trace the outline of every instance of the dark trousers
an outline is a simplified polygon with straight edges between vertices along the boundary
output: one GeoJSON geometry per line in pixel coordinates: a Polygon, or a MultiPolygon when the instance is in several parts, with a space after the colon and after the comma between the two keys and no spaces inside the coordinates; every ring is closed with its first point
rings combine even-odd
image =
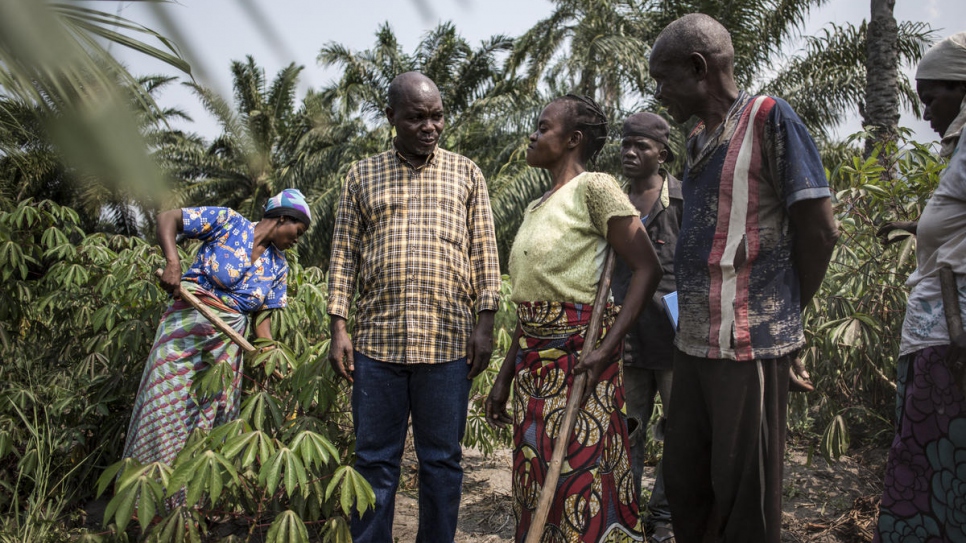
{"type": "Polygon", "coordinates": [[[675,356],[674,375],[663,459],[666,490],[671,509],[676,539],[680,543],[780,543],[782,472],[786,425],[790,356],[769,360],[739,361],[693,357],[677,351],[675,356]]]}
{"type": "Polygon", "coordinates": [[[419,525],[416,543],[452,543],[455,538],[463,477],[461,440],[464,435],[471,381],[467,379],[469,368],[465,359],[439,364],[399,364],[377,361],[356,352],[354,359],[352,408],[356,439],[356,469],[372,487],[376,498],[375,508],[359,516],[353,512],[350,528],[354,543],[387,543],[393,541],[392,533],[395,494],[399,483],[401,462],[410,415],[412,419],[414,445],[419,464],[419,525]]]}
{"type": "MultiPolygon", "coordinates": [[[[666,418],[670,402],[673,374],[672,369],[662,370],[648,369],[631,365],[623,366],[626,409],[629,422],[629,427],[633,425],[629,435],[631,456],[631,467],[636,495],[640,497],[647,439],[647,428],[653,412],[656,397],[659,393],[666,418]]],[[[648,525],[652,527],[657,523],[671,524],[671,514],[665,493],[663,470],[659,461],[656,468],[655,480],[647,506],[648,512],[648,525]]],[[[629,350],[625,347],[625,361],[629,350]]]]}

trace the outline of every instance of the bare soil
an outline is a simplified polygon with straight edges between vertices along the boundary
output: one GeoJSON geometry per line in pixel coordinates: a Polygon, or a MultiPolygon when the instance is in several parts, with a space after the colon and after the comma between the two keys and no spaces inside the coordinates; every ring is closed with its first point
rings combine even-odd
{"type": "MultiPolygon", "coordinates": [[[[882,485],[881,481],[886,451],[877,449],[859,451],[830,465],[817,453],[809,454],[808,446],[790,444],[786,451],[785,471],[783,489],[783,542],[846,543],[870,542],[882,485]]],[[[456,541],[462,543],[492,543],[512,541],[514,526],[511,491],[511,451],[504,448],[487,457],[475,449],[465,449],[464,454],[464,488],[456,541]]],[[[394,537],[399,543],[414,542],[418,526],[417,463],[411,448],[407,448],[403,463],[402,479],[396,502],[394,537]]],[[[649,489],[653,482],[653,467],[646,467],[644,487],[649,489]]]]}

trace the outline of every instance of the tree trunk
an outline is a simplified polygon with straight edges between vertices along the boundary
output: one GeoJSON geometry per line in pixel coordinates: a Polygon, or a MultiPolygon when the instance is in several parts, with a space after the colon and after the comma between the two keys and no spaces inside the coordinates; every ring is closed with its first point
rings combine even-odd
{"type": "Polygon", "coordinates": [[[898,57],[898,26],[893,14],[896,0],[871,0],[871,18],[867,32],[867,43],[865,107],[863,113],[863,124],[870,129],[872,136],[866,141],[865,156],[870,155],[876,143],[889,141],[895,137],[899,116],[898,57]]]}

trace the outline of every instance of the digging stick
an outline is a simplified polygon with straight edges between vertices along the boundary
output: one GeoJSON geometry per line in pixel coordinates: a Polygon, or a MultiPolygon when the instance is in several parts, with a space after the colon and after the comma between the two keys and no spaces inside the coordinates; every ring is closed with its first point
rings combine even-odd
{"type": "MultiPolygon", "coordinates": [[[[217,328],[229,336],[230,339],[238,345],[246,352],[253,352],[257,349],[244,337],[224,322],[207,306],[194,295],[186,289],[179,285],[177,288],[177,294],[197,310],[217,328]]],[[[157,268],[155,275],[160,278],[163,274],[163,270],[157,268]]]]}
{"type": "MultiPolygon", "coordinates": [[[[538,543],[542,535],[559,478],[570,435],[574,428],[577,414],[587,381],[587,373],[582,373],[574,379],[570,395],[554,445],[548,470],[528,532],[525,543],[538,543]]],[[[577,362],[583,361],[586,355],[596,347],[604,311],[609,295],[612,273],[615,266],[615,251],[609,247],[605,260],[603,272],[600,279],[584,343],[577,362]]]]}
{"type": "MultiPolygon", "coordinates": [[[[950,267],[944,266],[939,269],[940,283],[944,310],[950,342],[955,343],[957,337],[965,333],[961,316],[961,310],[959,302],[958,289],[954,273],[950,267]]],[[[955,384],[959,387],[960,391],[966,392],[966,369],[959,364],[954,367],[949,367],[955,384]]]]}

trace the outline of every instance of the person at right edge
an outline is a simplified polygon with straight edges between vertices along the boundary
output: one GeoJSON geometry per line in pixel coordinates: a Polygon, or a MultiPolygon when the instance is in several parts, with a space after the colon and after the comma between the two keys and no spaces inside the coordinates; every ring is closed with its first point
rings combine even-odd
{"type": "MultiPolygon", "coordinates": [[[[635,492],[640,496],[647,440],[647,429],[658,393],[664,409],[663,416],[654,431],[655,438],[660,439],[670,400],[673,371],[673,345],[675,330],[661,299],[676,290],[673,261],[683,210],[681,182],[663,169],[663,164],[674,159],[669,143],[669,125],[661,116],[647,112],[639,112],[628,117],[623,124],[621,146],[622,171],[628,182],[627,190],[629,198],[639,212],[641,221],[656,252],[663,275],[652,299],[644,307],[636,322],[632,325],[624,341],[623,364],[625,393],[629,432],[631,463],[635,492]]],[[[647,505],[648,515],[644,526],[652,543],[674,543],[670,509],[665,495],[663,471],[659,460],[655,473],[655,480],[647,505]]],[[[616,304],[623,305],[632,271],[623,260],[618,259],[612,287],[616,304]]]]}
{"type": "Polygon", "coordinates": [[[906,283],[911,288],[902,329],[897,372],[896,433],[887,460],[875,542],[935,541],[950,542],[966,541],[966,401],[963,375],[966,364],[966,334],[961,330],[949,330],[945,316],[945,297],[959,301],[961,319],[966,320],[966,205],[966,150],[961,136],[966,122],[966,32],[960,32],[937,43],[922,57],[916,72],[917,92],[923,104],[923,117],[942,138],[940,156],[950,161],[917,223],[888,223],[877,233],[888,241],[890,232],[897,229],[916,234],[917,268],[906,283]],[[956,291],[944,295],[939,276],[942,267],[949,267],[955,276],[956,291]]]}
{"type": "Polygon", "coordinates": [[[729,33],[718,21],[704,14],[689,14],[670,23],[655,40],[649,60],[649,71],[657,86],[655,96],[677,124],[696,116],[699,121],[688,136],[682,185],[684,212],[675,258],[679,316],[672,388],[663,459],[665,482],[677,543],[780,543],[781,537],[782,476],[790,370],[805,341],[801,313],[821,286],[838,233],[831,207],[830,192],[818,151],[801,120],[784,100],[768,96],[752,96],[738,88],[734,78],[734,50],[729,33]]]}

